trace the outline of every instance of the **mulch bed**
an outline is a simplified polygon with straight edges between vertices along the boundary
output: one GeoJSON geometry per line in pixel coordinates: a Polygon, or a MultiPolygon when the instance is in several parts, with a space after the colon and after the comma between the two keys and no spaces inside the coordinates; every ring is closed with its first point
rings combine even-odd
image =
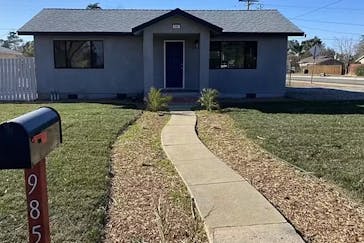
{"type": "Polygon", "coordinates": [[[299,170],[264,150],[246,137],[243,131],[235,127],[233,119],[226,114],[216,113],[198,112],[198,131],[201,139],[211,151],[239,173],[258,190],[288,219],[307,242],[364,242],[364,209],[363,205],[349,198],[343,190],[330,183],[299,170]]]}
{"type": "Polygon", "coordinates": [[[114,146],[113,153],[111,194],[106,229],[105,242],[206,242],[207,240],[201,221],[195,216],[191,207],[191,200],[185,186],[171,163],[166,157],[161,147],[160,140],[160,133],[170,116],[160,116],[156,113],[144,112],[140,119],[125,132],[114,146]]]}

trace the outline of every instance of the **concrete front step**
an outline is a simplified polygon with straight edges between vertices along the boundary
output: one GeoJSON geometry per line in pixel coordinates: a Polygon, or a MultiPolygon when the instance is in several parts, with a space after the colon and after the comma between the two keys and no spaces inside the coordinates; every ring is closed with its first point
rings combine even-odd
{"type": "Polygon", "coordinates": [[[196,107],[199,105],[196,103],[192,103],[188,102],[184,103],[183,102],[181,103],[173,103],[169,104],[168,108],[169,108],[170,111],[181,111],[190,110],[194,107],[196,107]]]}
{"type": "Polygon", "coordinates": [[[185,183],[191,195],[194,199],[197,208],[204,222],[208,236],[210,242],[256,242],[269,243],[273,242],[292,243],[303,243],[302,239],[280,213],[252,186],[233,170],[208,150],[198,138],[195,132],[196,117],[194,113],[190,111],[182,111],[180,112],[171,112],[172,116],[170,120],[163,130],[161,135],[162,139],[162,146],[168,157],[173,163],[177,171],[185,183]]]}

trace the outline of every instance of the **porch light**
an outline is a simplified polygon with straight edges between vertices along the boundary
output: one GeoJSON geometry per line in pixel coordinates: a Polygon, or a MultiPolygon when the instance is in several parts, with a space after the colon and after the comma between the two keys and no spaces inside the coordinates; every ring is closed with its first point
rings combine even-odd
{"type": "Polygon", "coordinates": [[[198,49],[199,47],[199,40],[195,40],[194,45],[195,45],[195,49],[198,49]]]}

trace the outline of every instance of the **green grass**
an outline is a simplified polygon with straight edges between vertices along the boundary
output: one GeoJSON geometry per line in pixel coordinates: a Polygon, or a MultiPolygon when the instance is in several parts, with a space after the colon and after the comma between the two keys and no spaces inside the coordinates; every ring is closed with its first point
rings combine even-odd
{"type": "MultiPolygon", "coordinates": [[[[0,104],[0,122],[4,121],[44,105],[52,106],[60,112],[62,118],[63,134],[64,143],[48,157],[47,166],[48,188],[52,242],[97,242],[101,239],[108,197],[108,186],[109,180],[108,176],[111,147],[121,129],[134,119],[140,111],[127,109],[117,105],[90,103],[60,103],[58,104],[0,104]]],[[[23,170],[0,171],[0,242],[27,242],[27,225],[23,170]]]]}
{"type": "Polygon", "coordinates": [[[364,101],[350,102],[300,102],[278,102],[251,104],[240,105],[240,108],[226,109],[238,126],[246,131],[247,136],[275,155],[309,172],[313,172],[318,177],[323,177],[332,181],[346,189],[354,196],[364,200],[364,101]]]}

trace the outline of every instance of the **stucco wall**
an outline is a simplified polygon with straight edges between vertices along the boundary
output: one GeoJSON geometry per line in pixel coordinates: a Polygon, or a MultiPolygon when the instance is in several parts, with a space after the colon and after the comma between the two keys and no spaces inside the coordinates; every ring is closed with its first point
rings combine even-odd
{"type": "MultiPolygon", "coordinates": [[[[80,37],[62,36],[35,36],[35,50],[39,98],[49,98],[50,91],[57,91],[65,97],[69,94],[78,94],[80,98],[97,98],[114,97],[118,93],[136,94],[144,92],[143,53],[143,36],[84,36],[80,37]],[[81,39],[104,40],[104,69],[54,69],[53,40],[57,39],[81,39]]],[[[258,41],[257,69],[213,70],[206,69],[208,75],[201,75],[208,78],[209,83],[204,83],[203,87],[208,86],[218,89],[224,97],[244,97],[248,93],[254,93],[259,97],[274,97],[283,96],[285,91],[285,77],[287,38],[283,36],[251,36],[247,37],[212,37],[211,41],[216,40],[235,40],[258,41]]],[[[201,64],[201,41],[199,50],[195,48],[195,40],[200,38],[201,33],[206,34],[207,30],[202,26],[195,26],[189,25],[188,20],[171,18],[152,26],[148,31],[162,33],[154,35],[153,68],[153,85],[159,88],[164,88],[164,51],[163,44],[165,39],[185,39],[186,50],[185,55],[185,89],[196,90],[202,87],[200,70],[201,64]],[[179,33],[165,28],[170,28],[171,23],[181,23],[184,29],[179,33]]],[[[208,55],[204,54],[204,59],[208,60],[208,55]]]]}
{"type": "Polygon", "coordinates": [[[210,87],[217,89],[223,97],[234,97],[239,98],[244,97],[249,93],[253,93],[257,95],[257,97],[277,97],[284,96],[285,90],[286,59],[287,51],[287,37],[273,36],[258,37],[251,36],[247,37],[223,37],[212,38],[211,41],[217,40],[252,41],[257,41],[257,69],[222,69],[216,70],[210,69],[210,87]]]}
{"type": "MultiPolygon", "coordinates": [[[[154,77],[153,85],[159,88],[164,88],[164,40],[185,40],[185,89],[192,90],[199,90],[200,88],[201,80],[207,82],[208,82],[208,65],[202,65],[205,70],[201,72],[201,60],[206,62],[202,64],[207,64],[209,59],[208,50],[208,45],[201,45],[201,37],[202,35],[204,40],[209,37],[209,30],[207,27],[181,16],[174,16],[163,20],[145,28],[143,36],[145,38],[153,36],[153,54],[149,50],[143,53],[146,54],[144,63],[149,66],[144,67],[151,74],[146,76],[145,82],[150,82],[149,77],[150,76],[154,77]],[[181,28],[177,29],[172,28],[172,24],[180,24],[181,28]],[[195,48],[195,42],[197,39],[200,43],[199,48],[195,48]],[[201,57],[200,52],[206,53],[201,57]],[[149,58],[151,54],[154,58],[149,58]],[[153,64],[153,68],[149,67],[153,64]]],[[[150,48],[151,44],[145,43],[145,47],[150,48]]],[[[147,90],[149,85],[144,85],[147,90]]]]}
{"type": "Polygon", "coordinates": [[[199,90],[199,49],[195,49],[195,41],[199,39],[199,35],[194,36],[182,35],[180,36],[176,35],[172,36],[156,35],[154,38],[154,86],[158,88],[164,88],[164,40],[185,40],[185,64],[184,68],[185,76],[185,89],[194,90],[199,90]]]}
{"type": "Polygon", "coordinates": [[[56,91],[60,93],[62,97],[67,97],[68,94],[78,94],[80,98],[98,98],[115,97],[117,93],[139,94],[143,92],[143,62],[142,37],[124,36],[105,37],[95,36],[83,36],[79,37],[65,36],[35,36],[35,53],[37,81],[40,98],[49,98],[49,92],[56,91]],[[54,68],[53,40],[59,40],[65,39],[69,40],[74,39],[104,40],[104,69],[58,69],[54,68]]]}

